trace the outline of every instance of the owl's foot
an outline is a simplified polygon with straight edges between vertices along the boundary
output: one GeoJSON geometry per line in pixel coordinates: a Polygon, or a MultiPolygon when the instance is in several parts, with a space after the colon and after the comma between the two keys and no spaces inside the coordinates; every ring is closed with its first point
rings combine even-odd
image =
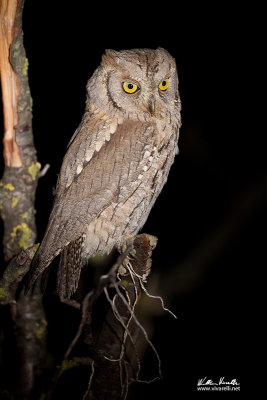
{"type": "Polygon", "coordinates": [[[144,282],[150,271],[151,266],[152,262],[151,256],[153,251],[157,244],[158,239],[154,236],[147,234],[141,234],[139,235],[133,235],[126,238],[123,244],[119,250],[121,252],[129,251],[128,255],[124,259],[122,263],[119,268],[119,274],[123,276],[129,274],[129,269],[136,271],[137,275],[141,277],[144,282]],[[138,271],[137,273],[135,266],[138,266],[138,271]],[[139,272],[143,272],[140,274],[139,272]]]}

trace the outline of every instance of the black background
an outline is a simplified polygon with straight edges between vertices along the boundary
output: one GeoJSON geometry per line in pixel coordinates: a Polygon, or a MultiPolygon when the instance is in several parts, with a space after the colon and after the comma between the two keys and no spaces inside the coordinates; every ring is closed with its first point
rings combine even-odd
{"type": "MultiPolygon", "coordinates": [[[[51,1],[41,2],[26,0],[24,12],[24,37],[29,66],[29,79],[33,102],[33,128],[38,157],[42,165],[51,164],[48,174],[39,181],[36,204],[39,241],[43,235],[53,198],[52,190],[69,140],[80,121],[84,107],[86,82],[100,62],[104,49],[152,48],[165,47],[176,59],[179,76],[182,107],[182,124],[179,143],[180,152],[172,168],[168,181],[155,205],[143,230],[160,238],[154,254],[151,281],[156,282],[152,292],[162,294],[167,304],[177,316],[177,321],[167,314],[154,318],[153,342],[161,357],[164,380],[151,385],[135,384],[132,388],[131,398],[184,399],[196,393],[197,380],[206,376],[216,381],[221,377],[241,381],[241,391],[245,390],[246,383],[242,376],[242,367],[246,364],[244,346],[249,323],[251,279],[260,269],[265,239],[262,234],[266,213],[264,202],[266,198],[266,166],[263,147],[259,144],[259,133],[250,129],[249,122],[251,102],[247,92],[248,78],[248,63],[252,56],[250,44],[251,20],[243,6],[235,10],[224,2],[215,6],[188,2],[166,3],[149,3],[143,11],[144,5],[135,2],[119,5],[102,3],[94,7],[87,1],[51,1]]],[[[150,378],[155,372],[155,359],[149,352],[144,361],[144,377],[150,378]]]]}

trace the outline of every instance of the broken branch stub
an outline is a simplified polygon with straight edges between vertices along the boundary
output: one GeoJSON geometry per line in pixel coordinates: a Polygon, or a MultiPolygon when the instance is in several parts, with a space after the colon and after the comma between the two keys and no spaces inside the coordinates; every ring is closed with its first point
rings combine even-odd
{"type": "Polygon", "coordinates": [[[109,283],[103,289],[110,306],[104,321],[100,332],[97,337],[92,330],[92,317],[91,313],[90,300],[93,300],[93,295],[89,300],[88,314],[84,326],[85,343],[87,343],[89,353],[94,360],[94,374],[90,378],[90,386],[84,399],[90,400],[99,399],[114,399],[125,398],[127,394],[129,381],[137,379],[140,370],[139,343],[135,338],[141,339],[136,331],[140,331],[134,312],[136,306],[141,294],[142,289],[138,279],[133,276],[129,271],[127,265],[129,262],[136,275],[142,277],[142,281],[146,283],[146,279],[150,272],[152,252],[156,245],[157,239],[150,235],[146,234],[142,234],[130,239],[126,246],[132,246],[129,254],[124,260],[121,265],[116,266],[110,275],[109,283]]]}
{"type": "Polygon", "coordinates": [[[2,91],[4,122],[4,151],[5,169],[0,186],[0,205],[1,215],[4,222],[4,256],[7,261],[19,253],[22,249],[26,249],[34,244],[36,236],[34,201],[39,172],[41,165],[37,160],[32,131],[32,100],[28,80],[28,62],[23,43],[22,17],[24,1],[12,0],[0,0],[0,71],[2,91]]]}

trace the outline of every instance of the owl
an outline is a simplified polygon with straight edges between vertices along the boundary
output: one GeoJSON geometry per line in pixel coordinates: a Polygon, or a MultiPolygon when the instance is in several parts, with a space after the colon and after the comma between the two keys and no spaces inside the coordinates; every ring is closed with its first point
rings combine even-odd
{"type": "Polygon", "coordinates": [[[46,270],[54,258],[61,253],[57,277],[57,290],[62,299],[70,298],[77,288],[81,271],[91,257],[97,254],[109,254],[114,247],[120,250],[126,239],[137,234],[144,224],[154,203],[167,179],[170,168],[178,151],[178,139],[181,122],[180,115],[181,106],[178,88],[178,78],[175,60],[165,49],[105,50],[101,63],[87,83],[87,94],[85,110],[81,123],[71,139],[59,174],[54,202],[45,235],[33,260],[28,276],[26,290],[30,288],[41,273],[46,270]]]}

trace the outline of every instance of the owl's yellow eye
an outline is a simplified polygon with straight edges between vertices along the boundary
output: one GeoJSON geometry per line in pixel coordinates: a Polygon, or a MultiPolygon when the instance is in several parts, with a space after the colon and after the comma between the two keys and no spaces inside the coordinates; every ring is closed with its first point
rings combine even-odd
{"type": "Polygon", "coordinates": [[[168,88],[169,84],[169,80],[167,78],[165,79],[164,79],[160,82],[159,87],[160,90],[164,91],[168,88]]]}
{"type": "Polygon", "coordinates": [[[123,84],[122,85],[125,92],[131,94],[136,92],[139,88],[136,84],[129,82],[123,82],[123,84]]]}

